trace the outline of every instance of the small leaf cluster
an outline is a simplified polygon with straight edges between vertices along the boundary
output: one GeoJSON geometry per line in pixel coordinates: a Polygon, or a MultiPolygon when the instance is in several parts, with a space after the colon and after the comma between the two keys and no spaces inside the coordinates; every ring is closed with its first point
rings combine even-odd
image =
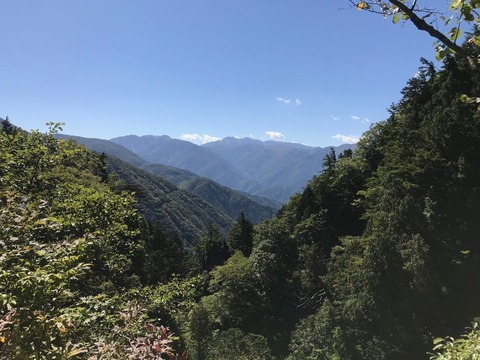
{"type": "Polygon", "coordinates": [[[439,338],[434,339],[434,345],[433,349],[436,353],[431,354],[430,359],[433,360],[474,360],[480,358],[480,332],[478,326],[479,326],[478,322],[474,322],[472,327],[469,332],[465,333],[461,338],[455,339],[451,337],[439,338]]]}

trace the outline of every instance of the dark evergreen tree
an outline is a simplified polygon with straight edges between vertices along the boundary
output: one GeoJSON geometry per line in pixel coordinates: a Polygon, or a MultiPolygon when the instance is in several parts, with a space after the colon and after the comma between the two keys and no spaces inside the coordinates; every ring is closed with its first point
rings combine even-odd
{"type": "Polygon", "coordinates": [[[221,265],[228,259],[231,254],[225,240],[222,235],[218,227],[214,224],[209,224],[207,235],[199,239],[195,247],[195,253],[200,263],[200,269],[210,271],[216,266],[221,265]]]}
{"type": "Polygon", "coordinates": [[[9,118],[7,115],[6,118],[3,120],[1,120],[1,126],[0,131],[2,131],[10,137],[11,136],[15,135],[15,134],[17,131],[17,127],[12,124],[9,120],[9,118]]]}
{"type": "Polygon", "coordinates": [[[227,244],[229,248],[232,253],[236,250],[241,251],[244,255],[248,257],[252,251],[253,241],[253,223],[246,219],[243,211],[241,211],[238,217],[236,223],[229,232],[227,236],[227,244]]]}
{"type": "Polygon", "coordinates": [[[351,149],[347,149],[343,151],[338,157],[339,159],[346,158],[352,158],[353,156],[353,150],[351,149]]]}
{"type": "Polygon", "coordinates": [[[324,156],[322,166],[323,164],[323,172],[329,173],[334,171],[335,165],[337,161],[335,150],[332,148],[330,148],[330,152],[324,156]]]}
{"type": "Polygon", "coordinates": [[[149,284],[156,284],[168,280],[172,274],[183,274],[185,270],[183,245],[181,240],[175,236],[171,236],[166,234],[159,224],[145,220],[144,221],[141,228],[141,237],[144,244],[142,256],[139,265],[143,281],[149,284]]]}

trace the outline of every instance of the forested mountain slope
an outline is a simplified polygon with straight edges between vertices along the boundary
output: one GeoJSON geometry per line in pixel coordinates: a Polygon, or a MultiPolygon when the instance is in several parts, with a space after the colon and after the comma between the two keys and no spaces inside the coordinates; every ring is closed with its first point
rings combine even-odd
{"type": "Polygon", "coordinates": [[[214,181],[207,178],[196,175],[185,170],[181,170],[159,164],[148,163],[141,167],[153,174],[156,174],[170,181],[180,188],[197,195],[215,207],[224,211],[231,217],[235,218],[239,215],[240,211],[244,212],[245,216],[255,224],[274,216],[281,206],[281,205],[273,200],[233,190],[214,181]]]}
{"type": "MultiPolygon", "coordinates": [[[[277,203],[270,200],[252,196],[247,194],[238,192],[221,185],[209,179],[200,177],[188,171],[164,165],[151,163],[129,150],[122,146],[106,140],[73,136],[69,135],[57,134],[56,137],[64,139],[72,139],[94,151],[111,155],[129,163],[134,166],[159,176],[163,179],[181,189],[196,195],[214,207],[216,212],[220,211],[227,214],[232,221],[243,211],[246,217],[255,223],[272,217],[281,206],[277,203]]],[[[157,182],[163,182],[158,179],[157,182]]],[[[194,234],[199,235],[195,231],[194,234]]]]}
{"type": "Polygon", "coordinates": [[[233,218],[196,195],[178,188],[165,180],[146,171],[135,167],[117,158],[106,157],[106,171],[115,173],[125,183],[128,190],[134,191],[137,198],[140,212],[148,219],[157,222],[170,234],[175,235],[184,240],[188,245],[192,245],[194,241],[207,233],[209,224],[217,224],[225,233],[233,224],[233,218]]]}

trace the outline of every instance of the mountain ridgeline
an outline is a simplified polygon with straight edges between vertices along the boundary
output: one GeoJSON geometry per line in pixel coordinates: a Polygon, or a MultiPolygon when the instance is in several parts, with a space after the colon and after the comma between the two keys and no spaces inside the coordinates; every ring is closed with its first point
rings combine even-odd
{"type": "MultiPolygon", "coordinates": [[[[284,203],[288,201],[292,195],[302,190],[305,185],[310,178],[321,171],[323,158],[329,152],[330,148],[314,148],[299,144],[270,141],[265,142],[247,138],[242,139],[226,138],[221,141],[213,142],[198,146],[186,141],[173,139],[167,136],[140,136],[130,135],[110,140],[129,149],[150,162],[163,164],[187,170],[199,175],[212,179],[225,186],[251,194],[265,197],[284,203]]],[[[346,149],[354,149],[355,145],[343,145],[334,149],[339,153],[346,149]]]]}

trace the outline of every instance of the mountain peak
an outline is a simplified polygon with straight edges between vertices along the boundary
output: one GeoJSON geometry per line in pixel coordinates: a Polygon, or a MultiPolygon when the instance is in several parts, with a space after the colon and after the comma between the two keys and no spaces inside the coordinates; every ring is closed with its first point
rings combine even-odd
{"type": "Polygon", "coordinates": [[[204,144],[205,145],[217,143],[216,144],[222,143],[225,144],[247,144],[258,143],[262,143],[262,141],[248,137],[238,138],[240,137],[235,137],[229,136],[231,137],[226,137],[221,140],[204,144]]]}

